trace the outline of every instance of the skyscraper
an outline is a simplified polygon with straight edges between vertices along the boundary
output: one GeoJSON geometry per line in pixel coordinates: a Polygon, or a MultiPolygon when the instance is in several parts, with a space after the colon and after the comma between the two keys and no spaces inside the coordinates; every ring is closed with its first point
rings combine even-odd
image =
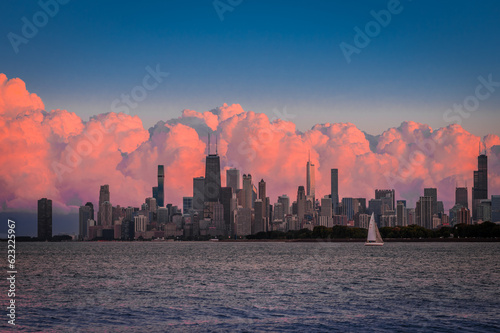
{"type": "Polygon", "coordinates": [[[79,211],[79,240],[83,240],[87,237],[87,233],[88,223],[87,221],[92,219],[94,218],[90,215],[93,213],[91,207],[87,205],[83,206],[80,206],[79,211]]]}
{"type": "Polygon", "coordinates": [[[424,188],[424,196],[427,197],[431,197],[432,199],[432,215],[437,214],[438,212],[437,192],[437,188],[424,188]]]}
{"type": "Polygon", "coordinates": [[[204,208],[204,204],[205,200],[204,198],[205,178],[203,177],[195,177],[197,178],[193,178],[193,208],[195,211],[202,212],[204,208]]]}
{"type": "Polygon", "coordinates": [[[325,197],[321,199],[321,209],[320,216],[324,216],[332,218],[333,217],[332,204],[332,199],[327,196],[325,196],[325,197]]]}
{"type": "Polygon", "coordinates": [[[309,159],[306,166],[306,195],[315,198],[315,165],[311,163],[310,158],[310,153],[309,155],[309,159]]]}
{"type": "Polygon", "coordinates": [[[417,223],[418,225],[423,227],[427,229],[433,229],[433,216],[432,212],[433,198],[429,196],[422,196],[417,203],[416,213],[417,223]]]}
{"type": "Polygon", "coordinates": [[[387,201],[389,204],[388,210],[395,210],[395,190],[393,189],[381,189],[383,190],[376,189],[375,192],[375,199],[380,199],[389,198],[391,199],[387,201]]]}
{"type": "Polygon", "coordinates": [[[487,163],[487,156],[483,153],[478,156],[478,170],[474,172],[474,186],[472,189],[472,218],[474,221],[477,220],[477,209],[480,204],[480,201],[484,199],[488,199],[488,194],[487,163]]]}
{"type": "MultiPolygon", "coordinates": [[[[262,208],[262,215],[264,222],[263,222],[266,227],[267,225],[269,208],[268,207],[268,200],[266,196],[266,183],[262,178],[258,185],[258,189],[259,193],[258,194],[258,198],[263,201],[262,208]]],[[[267,231],[265,227],[262,231],[267,231]]]]}
{"type": "Polygon", "coordinates": [[[94,207],[92,202],[88,202],[84,205],[87,206],[90,208],[90,219],[94,219],[95,214],[94,213],[94,207]]]}
{"type": "Polygon", "coordinates": [[[231,201],[233,197],[233,191],[232,187],[222,187],[221,190],[221,202],[223,206],[223,215],[225,236],[229,236],[234,233],[231,229],[231,214],[232,212],[231,207],[232,209],[231,201]]]}
{"type": "Polygon", "coordinates": [[[38,223],[37,227],[38,239],[41,240],[50,240],[52,237],[52,200],[45,198],[41,198],[43,199],[38,200],[38,213],[37,217],[38,223]]]}
{"type": "Polygon", "coordinates": [[[463,206],[464,207],[468,208],[468,191],[467,187],[456,187],[455,196],[455,204],[459,204],[463,206]]]}
{"type": "Polygon", "coordinates": [[[262,178],[258,185],[259,189],[258,187],[259,192],[258,194],[258,198],[262,200],[265,200],[266,196],[266,183],[262,178]]]}
{"type": "Polygon", "coordinates": [[[100,223],[97,225],[100,225],[108,227],[113,225],[112,216],[112,206],[110,202],[109,201],[105,201],[101,206],[99,211],[99,215],[100,223]]]}
{"type": "Polygon", "coordinates": [[[100,188],[99,200],[99,204],[98,217],[97,215],[98,221],[98,225],[102,225],[102,221],[101,218],[102,214],[101,212],[104,202],[109,202],[110,200],[110,194],[109,185],[105,184],[107,185],[102,185],[100,188]]]}
{"type": "Polygon", "coordinates": [[[252,234],[256,234],[256,233],[265,231],[265,220],[263,215],[263,211],[265,211],[265,202],[262,201],[264,200],[258,199],[254,202],[255,206],[254,221],[252,228],[252,234]]]}
{"type": "Polygon", "coordinates": [[[158,207],[164,207],[164,165],[158,165],[158,185],[157,203],[158,207]]]}
{"type": "Polygon", "coordinates": [[[252,194],[253,186],[252,181],[252,177],[250,174],[246,175],[244,173],[243,178],[243,185],[244,197],[243,208],[252,208],[252,200],[253,202],[252,194]]]}
{"type": "Polygon", "coordinates": [[[233,192],[234,193],[235,193],[241,188],[240,185],[240,172],[238,169],[232,168],[227,170],[226,171],[226,187],[231,187],[233,192]]]}
{"type": "Polygon", "coordinates": [[[300,186],[298,187],[297,198],[297,213],[299,224],[301,224],[305,216],[306,204],[306,198],[304,186],[300,186]]]}
{"type": "Polygon", "coordinates": [[[491,198],[491,222],[500,222],[500,195],[492,195],[491,198]]]}
{"type": "Polygon", "coordinates": [[[406,202],[401,200],[402,201],[398,200],[397,203],[396,209],[397,221],[397,226],[407,226],[406,206],[406,202]]]}
{"type": "Polygon", "coordinates": [[[278,202],[282,204],[283,212],[284,215],[286,215],[290,214],[290,198],[285,194],[282,195],[278,197],[278,202]]]}
{"type": "Polygon", "coordinates": [[[206,158],[205,181],[204,194],[204,198],[205,202],[218,202],[220,198],[221,181],[220,170],[220,160],[218,154],[209,154],[206,158]]]}
{"type": "Polygon", "coordinates": [[[331,194],[334,216],[336,213],[339,201],[338,184],[338,169],[331,169],[331,194]]]}

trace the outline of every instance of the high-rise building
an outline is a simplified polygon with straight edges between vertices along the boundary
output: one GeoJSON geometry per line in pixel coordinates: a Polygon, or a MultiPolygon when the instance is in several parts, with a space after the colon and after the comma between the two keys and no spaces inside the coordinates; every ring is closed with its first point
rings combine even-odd
{"type": "Polygon", "coordinates": [[[487,162],[487,156],[483,153],[478,156],[478,170],[474,172],[474,186],[472,189],[472,218],[475,222],[478,219],[477,214],[477,209],[480,204],[480,201],[484,199],[488,199],[488,193],[487,162]]]}
{"type": "Polygon", "coordinates": [[[38,222],[37,226],[38,240],[51,240],[52,236],[52,200],[45,198],[41,198],[43,199],[38,200],[38,209],[37,218],[38,222]]]}
{"type": "Polygon", "coordinates": [[[145,203],[147,204],[148,208],[147,210],[150,212],[157,213],[157,211],[158,207],[156,198],[150,197],[148,198],[146,198],[145,203]]]}
{"type": "Polygon", "coordinates": [[[500,222],[500,195],[492,195],[491,198],[491,222],[500,222]]]}
{"type": "Polygon", "coordinates": [[[241,189],[240,184],[240,172],[239,170],[235,168],[231,168],[231,169],[226,170],[226,187],[230,187],[232,188],[232,192],[235,193],[239,190],[241,189]]]}
{"type": "Polygon", "coordinates": [[[249,173],[248,175],[244,174],[243,177],[243,185],[244,197],[243,208],[252,208],[252,204],[253,200],[252,194],[253,186],[252,181],[252,177],[249,173]]]}
{"type": "Polygon", "coordinates": [[[339,202],[338,178],[338,169],[331,169],[331,194],[333,209],[334,214],[336,214],[337,209],[339,202]]]}
{"type": "Polygon", "coordinates": [[[220,198],[221,181],[220,170],[220,159],[218,153],[214,154],[210,154],[206,156],[205,182],[204,198],[205,202],[218,202],[220,198]]]}
{"type": "Polygon", "coordinates": [[[264,224],[264,217],[262,213],[265,209],[265,205],[263,201],[261,199],[257,199],[254,203],[255,210],[254,215],[254,222],[252,226],[252,234],[256,234],[256,233],[265,231],[264,224]]]}
{"type": "Polygon", "coordinates": [[[456,187],[455,196],[455,204],[459,204],[463,206],[464,207],[468,208],[468,191],[467,187],[456,187]]]}
{"type": "Polygon", "coordinates": [[[158,190],[157,203],[158,207],[164,207],[164,165],[158,165],[158,190]]]}
{"type": "Polygon", "coordinates": [[[283,212],[284,216],[285,215],[291,214],[290,209],[290,198],[285,194],[282,195],[278,197],[278,202],[282,204],[283,212]]]}
{"type": "Polygon", "coordinates": [[[406,206],[406,202],[400,201],[398,199],[396,209],[397,221],[396,225],[399,226],[407,226],[406,206]]]}
{"type": "Polygon", "coordinates": [[[368,213],[371,214],[373,213],[375,218],[375,220],[378,226],[380,226],[380,217],[382,214],[382,200],[380,199],[371,199],[369,202],[368,213]]]}
{"type": "Polygon", "coordinates": [[[424,196],[427,197],[431,197],[432,199],[432,214],[437,214],[438,212],[437,190],[437,188],[424,188],[424,196]]]}
{"type": "Polygon", "coordinates": [[[477,214],[478,216],[478,220],[487,221],[491,221],[492,217],[492,204],[491,200],[487,199],[485,199],[480,201],[480,205],[479,205],[477,214]]]}
{"type": "Polygon", "coordinates": [[[376,189],[375,192],[375,199],[378,199],[383,200],[381,199],[387,200],[388,206],[386,210],[395,210],[395,190],[393,189],[376,189]],[[391,199],[389,201],[388,197],[389,198],[391,199]]]}
{"type": "Polygon", "coordinates": [[[107,185],[103,185],[100,187],[99,202],[99,209],[97,219],[98,217],[98,225],[102,225],[101,217],[102,213],[101,215],[102,206],[104,202],[110,202],[110,194],[109,185],[105,184],[107,185]]]}
{"type": "Polygon", "coordinates": [[[156,186],[154,187],[152,187],[152,197],[156,199],[158,203],[158,187],[156,186]]]}
{"type": "Polygon", "coordinates": [[[269,218],[270,213],[269,204],[269,199],[266,195],[266,183],[262,178],[261,180],[258,184],[258,198],[263,201],[262,210],[262,215],[264,222],[263,222],[265,227],[264,227],[263,231],[267,231],[267,226],[269,218]]]}
{"type": "Polygon", "coordinates": [[[266,183],[262,178],[261,180],[258,184],[259,190],[258,198],[264,201],[266,197],[266,183]]]}
{"type": "Polygon", "coordinates": [[[297,198],[297,212],[298,220],[299,224],[301,224],[305,216],[306,208],[306,196],[304,186],[300,186],[298,187],[297,198]]]}
{"type": "Polygon", "coordinates": [[[432,210],[433,198],[429,196],[421,196],[417,203],[416,214],[417,224],[427,229],[433,229],[433,217],[432,210]]]}
{"type": "Polygon", "coordinates": [[[90,208],[90,219],[92,219],[93,220],[95,216],[94,213],[94,206],[92,202],[88,202],[84,205],[87,206],[90,208]]]}
{"type": "Polygon", "coordinates": [[[109,201],[105,201],[101,206],[99,212],[99,216],[100,224],[97,224],[107,227],[112,226],[113,222],[112,215],[112,208],[113,208],[110,202],[109,201]]]}
{"type": "Polygon", "coordinates": [[[237,212],[236,219],[236,235],[239,237],[250,235],[252,232],[251,227],[252,229],[251,216],[251,208],[242,208],[240,207],[237,212]]]}
{"type": "Polygon", "coordinates": [[[231,187],[222,187],[221,190],[221,202],[223,206],[223,215],[225,236],[229,236],[234,233],[231,229],[231,218],[232,210],[233,188],[231,187]]]}
{"type": "Polygon", "coordinates": [[[80,206],[79,211],[79,239],[82,240],[86,239],[87,235],[88,224],[88,220],[92,220],[94,216],[91,216],[92,212],[92,208],[90,206],[86,205],[84,206],[80,206]]]}
{"type": "Polygon", "coordinates": [[[203,211],[205,199],[204,198],[205,178],[203,177],[195,177],[197,178],[193,178],[193,209],[196,211],[201,212],[203,211]]]}
{"type": "Polygon", "coordinates": [[[333,216],[332,204],[332,200],[330,197],[326,196],[325,197],[321,199],[321,207],[320,216],[334,217],[333,216]]]}
{"type": "Polygon", "coordinates": [[[306,195],[315,198],[315,165],[311,163],[310,158],[310,153],[309,155],[309,159],[306,166],[306,195]]]}
{"type": "Polygon", "coordinates": [[[353,220],[354,214],[354,199],[352,198],[342,198],[342,214],[340,215],[344,215],[347,216],[348,220],[349,221],[353,220]]]}
{"type": "Polygon", "coordinates": [[[469,209],[465,208],[467,207],[463,207],[458,211],[457,220],[457,224],[471,224],[471,218],[469,209]]]}
{"type": "Polygon", "coordinates": [[[188,214],[191,212],[189,211],[193,209],[193,197],[183,197],[183,214],[188,214]]]}

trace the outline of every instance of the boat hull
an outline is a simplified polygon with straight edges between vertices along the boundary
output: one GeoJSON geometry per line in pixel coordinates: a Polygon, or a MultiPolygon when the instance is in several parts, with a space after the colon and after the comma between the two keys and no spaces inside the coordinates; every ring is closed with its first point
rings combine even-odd
{"type": "Polygon", "coordinates": [[[382,246],[385,244],[383,243],[369,242],[365,242],[365,244],[363,245],[368,246],[382,246]]]}

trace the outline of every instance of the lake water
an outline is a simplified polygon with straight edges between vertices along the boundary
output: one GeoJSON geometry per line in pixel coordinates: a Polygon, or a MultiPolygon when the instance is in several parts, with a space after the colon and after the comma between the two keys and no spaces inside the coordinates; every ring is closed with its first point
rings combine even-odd
{"type": "MultiPolygon", "coordinates": [[[[17,243],[17,328],[22,331],[69,332],[271,332],[279,331],[402,332],[500,332],[500,243],[387,243],[382,247],[366,247],[361,243],[241,243],[207,242],[92,242],[88,243],[17,243]]],[[[0,325],[3,331],[7,326],[5,314],[0,325]]],[[[6,292],[2,291],[1,299],[5,300],[6,292]]],[[[6,290],[5,278],[1,289],[6,290]]]]}

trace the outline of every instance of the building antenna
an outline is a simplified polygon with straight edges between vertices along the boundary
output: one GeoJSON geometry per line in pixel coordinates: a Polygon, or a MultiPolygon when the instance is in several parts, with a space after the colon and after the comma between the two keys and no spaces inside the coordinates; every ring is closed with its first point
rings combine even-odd
{"type": "Polygon", "coordinates": [[[309,150],[308,160],[310,163],[310,148],[309,150]]]}
{"type": "Polygon", "coordinates": [[[208,154],[206,155],[210,155],[210,132],[207,132],[208,136],[208,154]]]}
{"type": "Polygon", "coordinates": [[[216,132],[216,155],[218,155],[218,147],[217,142],[218,144],[218,137],[216,132]]]}

